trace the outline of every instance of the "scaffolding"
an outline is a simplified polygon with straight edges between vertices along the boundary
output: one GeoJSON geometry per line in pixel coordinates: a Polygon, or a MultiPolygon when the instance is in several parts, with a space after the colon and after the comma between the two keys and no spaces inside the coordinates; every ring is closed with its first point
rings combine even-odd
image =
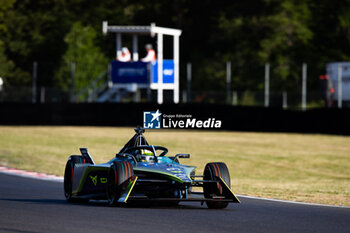
{"type": "MultiPolygon", "coordinates": [[[[116,54],[117,58],[121,53],[122,45],[122,34],[132,34],[132,60],[135,62],[139,60],[138,47],[138,35],[149,35],[157,38],[157,60],[158,66],[157,71],[158,79],[157,83],[150,81],[148,88],[152,90],[157,90],[157,100],[158,104],[163,104],[163,90],[173,90],[173,103],[179,103],[179,38],[182,32],[181,30],[172,28],[158,27],[155,23],[151,23],[150,26],[130,26],[108,25],[108,21],[103,21],[102,26],[103,35],[107,35],[109,33],[116,33],[116,54]],[[173,83],[163,83],[163,35],[172,36],[173,38],[173,50],[174,72],[174,79],[173,83]]],[[[135,86],[135,83],[128,84],[123,84],[123,86],[128,85],[135,86]]]]}

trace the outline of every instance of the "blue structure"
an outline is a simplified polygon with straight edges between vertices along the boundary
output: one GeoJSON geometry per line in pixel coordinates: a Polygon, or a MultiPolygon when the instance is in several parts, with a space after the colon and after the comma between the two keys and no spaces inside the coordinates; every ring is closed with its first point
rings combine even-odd
{"type": "MultiPolygon", "coordinates": [[[[113,84],[144,84],[149,85],[158,83],[158,63],[157,61],[149,63],[143,62],[126,62],[112,61],[112,77],[111,77],[113,84]]],[[[174,84],[174,60],[163,60],[163,84],[174,84]]]]}
{"type": "Polygon", "coordinates": [[[136,96],[139,89],[147,89],[147,94],[152,90],[157,90],[157,100],[158,104],[163,104],[163,90],[169,90],[173,91],[173,99],[174,103],[179,103],[179,42],[180,44],[179,38],[182,32],[181,30],[156,26],[154,22],[147,26],[131,26],[109,25],[107,21],[103,21],[102,26],[102,31],[105,36],[108,33],[115,33],[116,37],[116,58],[121,54],[122,42],[122,34],[128,34],[132,36],[132,58],[133,62],[124,62],[112,61],[111,80],[111,84],[107,93],[100,98],[100,102],[105,101],[109,101],[115,94],[117,103],[122,97],[122,91],[133,92],[136,96]],[[152,37],[156,37],[157,42],[157,60],[149,63],[139,62],[138,49],[138,35],[149,35],[152,37]],[[163,60],[163,36],[169,36],[173,37],[173,60],[163,60]]]}
{"type": "MultiPolygon", "coordinates": [[[[172,60],[163,60],[163,83],[166,84],[174,84],[174,61],[172,60]]],[[[154,62],[153,61],[150,75],[151,79],[151,83],[158,83],[158,62],[154,62]]]]}
{"type": "Polygon", "coordinates": [[[335,92],[334,95],[334,99],[339,102],[338,103],[338,107],[341,106],[341,102],[344,101],[350,102],[350,62],[333,62],[331,63],[327,63],[326,66],[326,73],[330,78],[333,83],[335,92]]]}
{"type": "Polygon", "coordinates": [[[143,84],[148,84],[149,82],[149,78],[148,63],[140,62],[126,62],[112,61],[112,77],[111,77],[113,84],[126,84],[130,83],[143,84]]]}

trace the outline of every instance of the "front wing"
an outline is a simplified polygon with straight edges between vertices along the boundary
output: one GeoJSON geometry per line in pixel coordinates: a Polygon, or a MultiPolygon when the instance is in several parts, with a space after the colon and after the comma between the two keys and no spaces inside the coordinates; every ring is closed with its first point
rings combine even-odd
{"type": "Polygon", "coordinates": [[[205,198],[203,192],[193,192],[187,193],[183,197],[179,198],[172,198],[174,197],[169,198],[165,197],[159,198],[150,198],[146,196],[136,196],[132,195],[133,188],[138,181],[138,176],[133,176],[127,185],[127,188],[123,192],[118,200],[119,203],[126,203],[130,201],[163,201],[167,202],[174,201],[201,201],[202,203],[206,201],[217,202],[225,202],[240,203],[240,201],[232,191],[221,177],[216,177],[216,180],[203,180],[199,181],[194,179],[191,184],[187,184],[190,186],[200,186],[206,182],[216,182],[220,183],[223,189],[221,196],[213,196],[210,198],[205,198]]]}

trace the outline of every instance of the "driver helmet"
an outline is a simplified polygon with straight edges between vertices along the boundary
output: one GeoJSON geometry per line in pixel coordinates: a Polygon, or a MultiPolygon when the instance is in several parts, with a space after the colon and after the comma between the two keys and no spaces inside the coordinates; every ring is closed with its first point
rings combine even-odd
{"type": "Polygon", "coordinates": [[[142,149],[141,152],[142,157],[141,161],[144,162],[149,162],[153,161],[154,157],[153,159],[153,152],[150,150],[146,149],[142,149]]]}
{"type": "Polygon", "coordinates": [[[142,149],[141,152],[142,155],[152,155],[153,157],[153,152],[150,150],[146,149],[142,149]]]}

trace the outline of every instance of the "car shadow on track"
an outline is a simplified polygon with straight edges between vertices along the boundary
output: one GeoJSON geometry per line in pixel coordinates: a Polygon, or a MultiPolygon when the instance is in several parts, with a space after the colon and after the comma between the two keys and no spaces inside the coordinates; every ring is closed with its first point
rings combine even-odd
{"type": "MultiPolygon", "coordinates": [[[[116,207],[117,208],[127,208],[134,209],[138,208],[159,209],[170,209],[177,210],[181,209],[194,210],[208,210],[207,206],[205,204],[203,205],[196,203],[185,202],[178,204],[160,203],[148,201],[137,201],[139,202],[134,202],[126,204],[121,204],[116,207]]],[[[89,203],[84,204],[86,205],[99,206],[104,206],[109,207],[108,203],[105,201],[90,201],[89,203]]]]}
{"type": "Polygon", "coordinates": [[[32,203],[50,204],[68,204],[66,200],[58,199],[27,199],[7,198],[1,198],[0,201],[8,201],[15,202],[32,203]]]}
{"type": "MultiPolygon", "coordinates": [[[[177,205],[170,205],[165,203],[143,202],[132,202],[134,203],[121,204],[116,207],[110,207],[113,208],[142,208],[155,209],[184,210],[209,210],[205,204],[201,205],[197,203],[192,203],[188,202],[183,204],[181,203],[177,205]]],[[[88,202],[84,202],[72,203],[68,202],[64,199],[34,199],[27,198],[29,199],[21,198],[0,198],[0,201],[5,201],[16,202],[36,204],[55,205],[88,206],[92,207],[90,206],[109,208],[108,202],[103,200],[91,200],[88,202]]],[[[228,210],[230,209],[225,209],[228,210]]]]}

